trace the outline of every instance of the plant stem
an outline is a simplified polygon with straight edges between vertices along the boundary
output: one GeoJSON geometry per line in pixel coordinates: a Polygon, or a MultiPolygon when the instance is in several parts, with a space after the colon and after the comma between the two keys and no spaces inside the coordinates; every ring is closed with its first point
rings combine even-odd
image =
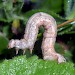
{"type": "Polygon", "coordinates": [[[59,28],[71,22],[75,21],[75,18],[74,18],[72,19],[71,19],[58,25],[57,24],[57,28],[59,28]]]}

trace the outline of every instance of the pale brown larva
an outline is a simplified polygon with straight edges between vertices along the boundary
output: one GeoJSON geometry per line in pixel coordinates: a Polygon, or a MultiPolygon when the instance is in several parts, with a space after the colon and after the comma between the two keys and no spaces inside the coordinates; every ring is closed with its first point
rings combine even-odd
{"type": "Polygon", "coordinates": [[[65,62],[66,61],[64,57],[61,55],[55,52],[54,46],[56,38],[57,32],[57,25],[55,19],[51,16],[47,14],[42,12],[37,12],[39,13],[36,13],[30,17],[30,18],[27,23],[25,31],[24,38],[20,40],[12,40],[14,39],[10,40],[9,44],[9,48],[17,47],[16,48],[16,55],[18,53],[18,49],[22,49],[24,52],[22,53],[25,53],[25,49],[26,51],[27,47],[28,49],[29,47],[31,54],[34,47],[35,41],[36,41],[39,29],[40,26],[44,26],[45,30],[44,35],[43,33],[43,37],[42,48],[41,46],[42,50],[43,58],[45,60],[56,60],[59,62],[57,63],[65,62]]]}

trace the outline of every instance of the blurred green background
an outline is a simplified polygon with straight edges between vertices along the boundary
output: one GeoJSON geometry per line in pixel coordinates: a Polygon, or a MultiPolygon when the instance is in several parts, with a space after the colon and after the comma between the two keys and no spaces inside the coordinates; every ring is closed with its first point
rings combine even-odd
{"type": "MultiPolygon", "coordinates": [[[[57,23],[57,25],[58,25],[68,20],[70,20],[74,18],[75,18],[75,0],[0,0],[0,59],[1,61],[7,59],[12,59],[13,57],[23,55],[23,54],[22,50],[19,50],[19,54],[17,55],[16,56],[15,49],[16,48],[10,49],[7,48],[9,40],[12,39],[19,39],[23,38],[25,27],[28,20],[30,16],[32,16],[34,13],[42,11],[41,12],[49,13],[48,14],[52,15],[55,19],[57,23]]],[[[67,62],[72,62],[74,65],[75,61],[75,35],[74,37],[75,33],[75,21],[71,22],[66,24],[67,25],[62,26],[59,28],[58,29],[57,37],[55,47],[56,51],[63,55],[66,58],[67,62]]],[[[32,57],[30,56],[36,55],[41,59],[42,59],[42,54],[41,47],[42,37],[43,37],[42,35],[44,31],[44,28],[42,27],[41,26],[38,34],[37,40],[35,44],[34,51],[33,49],[33,53],[32,55],[28,52],[30,51],[28,49],[25,54],[27,58],[32,57]]]]}

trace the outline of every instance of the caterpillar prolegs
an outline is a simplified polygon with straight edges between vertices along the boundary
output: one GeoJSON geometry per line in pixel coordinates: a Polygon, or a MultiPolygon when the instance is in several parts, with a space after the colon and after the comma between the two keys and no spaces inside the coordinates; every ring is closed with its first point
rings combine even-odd
{"type": "Polygon", "coordinates": [[[34,45],[36,41],[39,29],[40,26],[43,26],[45,29],[45,31],[43,35],[43,39],[41,48],[42,48],[43,59],[46,60],[56,60],[59,62],[57,63],[65,62],[66,61],[64,57],[56,52],[55,51],[54,46],[57,34],[57,25],[55,19],[51,16],[46,13],[41,12],[37,12],[39,13],[36,13],[30,17],[30,18],[27,23],[25,31],[24,38],[20,40],[16,39],[15,41],[14,39],[10,40],[9,44],[9,48],[11,48],[15,47],[16,49],[16,55],[18,53],[18,49],[22,49],[24,54],[25,52],[25,51],[27,48],[30,49],[30,52],[31,54],[34,47],[34,45]]]}

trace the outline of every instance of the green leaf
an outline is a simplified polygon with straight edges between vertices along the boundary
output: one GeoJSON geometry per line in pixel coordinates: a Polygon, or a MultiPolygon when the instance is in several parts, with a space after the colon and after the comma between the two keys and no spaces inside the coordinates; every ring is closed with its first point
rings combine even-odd
{"type": "Polygon", "coordinates": [[[71,24],[67,24],[69,25],[65,25],[65,26],[58,29],[58,35],[68,34],[71,33],[72,30],[75,29],[75,26],[71,24]]]}
{"type": "Polygon", "coordinates": [[[6,52],[7,47],[8,43],[8,39],[1,33],[0,34],[0,54],[4,53],[5,52],[6,52]]]}
{"type": "Polygon", "coordinates": [[[4,0],[2,3],[2,7],[4,7],[0,9],[3,9],[6,17],[6,19],[8,22],[12,20],[13,10],[13,0],[4,0]]]}
{"type": "Polygon", "coordinates": [[[22,1],[17,1],[17,2],[13,8],[14,11],[12,12],[15,14],[20,15],[21,13],[22,8],[24,4],[24,2],[22,1]]]}
{"type": "MultiPolygon", "coordinates": [[[[57,24],[62,23],[66,21],[65,18],[62,17],[52,11],[51,11],[44,9],[38,9],[36,10],[37,9],[29,11],[22,15],[26,16],[24,17],[28,19],[29,18],[34,14],[38,12],[44,12],[49,14],[54,17],[57,23],[57,24]]],[[[74,24],[70,24],[66,25],[60,28],[58,28],[58,35],[69,34],[70,31],[70,34],[72,30],[75,29],[75,28],[74,24]]],[[[42,28],[40,28],[40,32],[43,33],[44,31],[44,29],[42,28]]],[[[40,36],[38,35],[39,38],[42,34],[40,34],[40,36]]],[[[25,25],[26,23],[27,19],[26,21],[25,19],[25,25]]]]}
{"type": "Polygon", "coordinates": [[[72,55],[70,51],[69,50],[65,50],[63,43],[62,44],[58,43],[55,43],[55,49],[57,53],[59,53],[65,57],[67,61],[72,61],[71,56],[72,58],[72,55]]]}
{"type": "Polygon", "coordinates": [[[66,19],[70,19],[75,18],[75,0],[64,0],[64,7],[66,18],[66,19]]]}
{"type": "Polygon", "coordinates": [[[30,0],[33,2],[37,2],[37,0],[30,0]]]}
{"type": "Polygon", "coordinates": [[[16,4],[14,6],[13,4],[13,0],[5,0],[1,2],[0,5],[1,6],[0,9],[0,18],[1,16],[0,21],[9,22],[13,21],[16,17],[17,19],[20,18],[23,16],[20,17],[21,13],[21,10],[23,6],[24,2],[23,0],[18,0],[16,4]],[[19,16],[18,17],[18,15],[19,15],[19,16]]]}
{"type": "Polygon", "coordinates": [[[5,36],[8,36],[9,32],[9,24],[5,25],[3,28],[3,32],[5,36]]]}
{"type": "Polygon", "coordinates": [[[0,9],[0,21],[6,22],[6,17],[5,13],[3,9],[0,9]]]}
{"type": "MultiPolygon", "coordinates": [[[[63,4],[62,0],[54,0],[56,1],[52,0],[46,0],[48,1],[42,0],[44,1],[38,0],[37,2],[37,6],[38,8],[47,9],[48,11],[48,9],[57,13],[57,12],[61,12],[62,8],[62,2],[63,4]]],[[[36,7],[35,6],[35,8],[36,8],[36,7]]]]}
{"type": "Polygon", "coordinates": [[[58,64],[57,62],[53,61],[46,61],[48,60],[45,61],[37,58],[37,56],[34,56],[28,59],[24,56],[20,56],[16,57],[10,60],[5,60],[0,63],[0,75],[74,75],[75,73],[75,68],[73,66],[75,65],[73,63],[69,62],[58,64]]]}
{"type": "Polygon", "coordinates": [[[55,13],[55,12],[45,9],[35,9],[31,10],[25,13],[24,16],[28,18],[32,16],[34,14],[38,12],[44,12],[49,14],[54,17],[57,23],[61,23],[65,21],[65,18],[61,17],[60,15],[55,13]]]}
{"type": "Polygon", "coordinates": [[[3,5],[3,7],[6,9],[4,10],[8,10],[8,11],[13,9],[13,0],[4,0],[3,5]]]}
{"type": "Polygon", "coordinates": [[[64,54],[64,49],[59,43],[55,43],[55,48],[56,52],[61,53],[59,54],[64,54]]]}
{"type": "Polygon", "coordinates": [[[24,2],[24,0],[16,0],[16,2],[24,2]]]}
{"type": "MultiPolygon", "coordinates": [[[[61,23],[65,21],[65,18],[63,18],[57,14],[51,11],[44,9],[37,9],[39,10],[34,10],[28,11],[28,12],[24,14],[25,18],[29,18],[30,17],[34,14],[38,12],[44,12],[49,14],[53,16],[55,19],[57,23],[57,24],[61,23]]],[[[72,31],[75,27],[73,24],[70,24],[66,25],[60,28],[58,28],[58,35],[62,35],[67,33],[67,35],[70,31],[71,33],[71,29],[72,31]]],[[[44,30],[43,28],[42,28],[40,28],[40,32],[42,32],[43,34],[44,30]]],[[[38,36],[39,36],[39,35],[38,34],[38,36]]]]}
{"type": "MultiPolygon", "coordinates": [[[[49,14],[54,17],[58,25],[59,24],[60,24],[66,21],[66,19],[60,16],[52,11],[51,11],[44,9],[38,9],[36,10],[37,9],[29,11],[24,14],[25,18],[29,19],[27,18],[29,18],[34,14],[38,12],[44,12],[49,14]]],[[[74,33],[75,26],[74,23],[69,23],[71,24],[68,24],[60,28],[58,28],[58,35],[69,34],[73,33],[72,34],[74,33]],[[73,31],[72,32],[72,30],[73,30],[73,31]]],[[[44,31],[44,29],[42,28],[40,28],[40,32],[43,33],[44,31]]],[[[39,33],[38,38],[43,34],[41,34],[39,33]],[[39,37],[39,35],[40,35],[40,36],[39,37]]],[[[27,21],[26,19],[25,23],[26,25],[26,21],[27,21]]]]}
{"type": "Polygon", "coordinates": [[[64,0],[64,8],[65,14],[67,17],[70,13],[71,12],[72,0],[64,0]]]}
{"type": "Polygon", "coordinates": [[[68,19],[72,19],[75,18],[75,2],[72,10],[69,15],[70,16],[65,17],[68,19]]]}

